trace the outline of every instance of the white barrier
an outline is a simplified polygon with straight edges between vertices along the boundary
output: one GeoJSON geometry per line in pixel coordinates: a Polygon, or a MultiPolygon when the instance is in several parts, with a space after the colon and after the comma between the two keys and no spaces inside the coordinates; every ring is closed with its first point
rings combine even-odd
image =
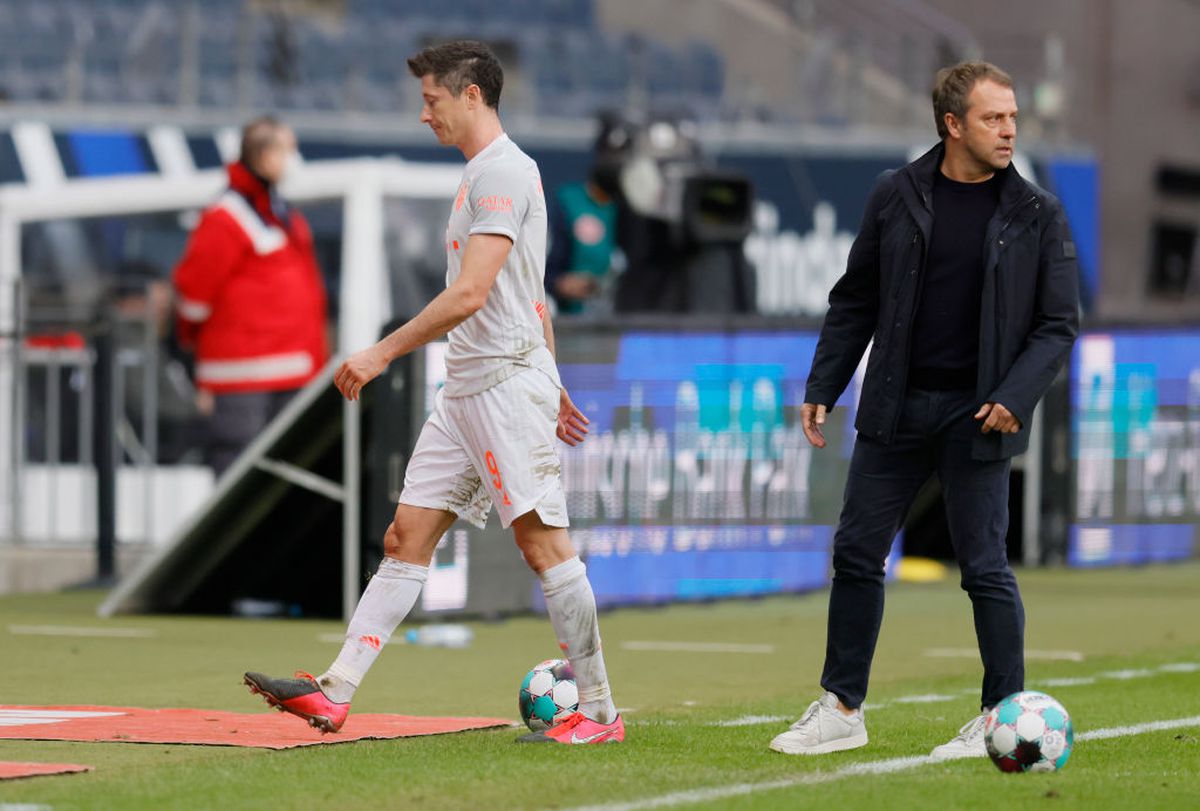
{"type": "MultiPolygon", "coordinates": [[[[25,483],[21,465],[16,355],[21,337],[18,332],[18,287],[21,276],[21,229],[25,223],[194,210],[212,203],[227,183],[223,170],[208,170],[189,174],[166,176],[132,176],[67,180],[48,178],[39,184],[0,187],[0,540],[20,541],[25,522],[21,517],[22,499],[17,497],[25,483]]],[[[416,164],[395,158],[361,159],[306,162],[294,170],[280,190],[287,199],[296,203],[342,200],[343,207],[342,273],[339,294],[339,346],[349,350],[371,344],[392,315],[388,285],[382,210],[385,199],[452,200],[462,175],[460,164],[416,164]]],[[[344,563],[349,601],[354,599],[358,566],[358,473],[360,468],[357,405],[345,404],[345,458],[344,563]]]]}

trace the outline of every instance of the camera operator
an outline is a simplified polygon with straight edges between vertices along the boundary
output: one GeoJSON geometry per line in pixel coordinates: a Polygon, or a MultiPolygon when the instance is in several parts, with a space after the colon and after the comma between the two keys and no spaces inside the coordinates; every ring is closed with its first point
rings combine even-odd
{"type": "Polygon", "coordinates": [[[658,118],[643,125],[610,118],[599,140],[597,163],[616,175],[618,212],[617,241],[626,258],[627,270],[618,278],[615,305],[617,312],[753,313],[755,284],[742,245],[752,226],[753,189],[747,177],[711,168],[703,157],[692,125],[658,118]]]}

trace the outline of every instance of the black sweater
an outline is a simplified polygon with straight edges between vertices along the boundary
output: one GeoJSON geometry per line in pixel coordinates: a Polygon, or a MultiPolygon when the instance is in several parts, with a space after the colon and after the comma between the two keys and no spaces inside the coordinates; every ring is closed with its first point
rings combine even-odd
{"type": "Polygon", "coordinates": [[[912,327],[909,382],[910,387],[925,389],[975,389],[977,380],[981,302],[986,233],[988,224],[996,210],[999,197],[998,176],[983,182],[965,183],[951,180],[938,171],[935,175],[932,196],[934,220],[918,305],[912,327]]]}

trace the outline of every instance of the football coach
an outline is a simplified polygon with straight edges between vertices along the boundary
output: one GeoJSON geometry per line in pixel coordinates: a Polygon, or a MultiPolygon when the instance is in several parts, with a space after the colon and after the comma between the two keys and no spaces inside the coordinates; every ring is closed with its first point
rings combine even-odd
{"type": "Polygon", "coordinates": [[[871,344],[855,426],[857,433],[833,549],[833,573],[821,698],[787,731],[776,737],[770,748],[790,754],[818,754],[867,744],[862,709],[884,606],[884,561],[916,492],[931,475],[939,477],[962,587],[970,597],[983,669],[981,714],[969,721],[951,741],[933,749],[936,758],[984,756],[983,725],[987,710],[1024,686],[1024,609],[1006,551],[1010,462],[1028,447],[1030,421],[1036,404],[1064,364],[1078,330],[1078,285],[1075,247],[1059,200],[1019,175],[1012,163],[1018,112],[1011,77],[986,62],[966,62],[939,71],[932,93],[939,143],[917,160],[877,179],[843,275],[831,292],[801,411],[802,428],[813,447],[825,447],[822,425],[871,344]]]}

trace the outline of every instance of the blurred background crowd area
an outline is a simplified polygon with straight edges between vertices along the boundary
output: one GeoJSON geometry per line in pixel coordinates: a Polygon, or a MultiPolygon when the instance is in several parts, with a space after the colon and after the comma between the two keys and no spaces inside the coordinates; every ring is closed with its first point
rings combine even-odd
{"type": "MultiPolygon", "coordinates": [[[[193,359],[176,341],[171,276],[202,210],[218,195],[245,121],[271,113],[295,129],[304,170],[283,191],[308,219],[325,288],[333,349],[342,353],[373,339],[384,322],[412,315],[443,286],[445,209],[457,186],[462,154],[439,145],[418,119],[422,99],[404,61],[423,46],[459,37],[485,40],[506,68],[501,112],[507,131],[540,165],[556,241],[587,243],[593,276],[564,285],[582,298],[560,301],[563,378],[591,392],[597,440],[565,463],[579,472],[578,499],[604,501],[639,443],[661,440],[692,463],[701,494],[666,461],[652,484],[626,473],[631,502],[653,497],[656,511],[581,514],[581,539],[597,566],[619,526],[628,545],[660,550],[670,532],[729,531],[713,542],[743,551],[789,544],[818,563],[792,590],[824,582],[826,543],[853,433],[854,392],[829,429],[843,447],[811,462],[794,420],[828,292],[842,272],[873,180],[936,143],[929,93],[936,70],[964,59],[986,58],[1011,74],[1021,111],[1016,167],[1062,200],[1078,250],[1085,328],[1068,370],[1049,394],[1034,454],[1017,465],[1010,550],[1015,560],[1096,565],[1194,555],[1200,500],[1200,78],[1200,0],[1011,0],[1001,6],[977,0],[221,0],[0,0],[0,589],[50,587],[82,576],[95,560],[85,546],[108,534],[101,567],[111,578],[113,538],[124,555],[175,542],[193,515],[240,516],[246,505],[217,503],[223,495],[275,493],[262,458],[224,489],[201,460],[207,421],[194,390],[193,359]],[[730,527],[716,477],[755,455],[780,481],[762,517],[730,527]],[[666,344],[645,344],[644,325],[666,333],[666,344]],[[121,212],[106,211],[103,194],[121,195],[121,212]],[[659,363],[665,351],[681,353],[677,369],[659,363]],[[764,520],[785,534],[767,538],[764,520]]],[[[362,461],[368,503],[387,507],[405,450],[437,387],[441,358],[435,347],[398,371],[362,461]]],[[[339,403],[310,401],[279,441],[332,481],[343,475],[339,403]]],[[[908,524],[908,548],[948,554],[932,493],[908,524]]],[[[302,528],[327,540],[340,534],[337,503],[306,494],[293,504],[326,510],[302,528]]],[[[461,530],[462,559],[444,571],[467,582],[466,551],[487,556],[474,530],[461,530]]],[[[374,543],[385,515],[366,512],[363,544],[374,543]]],[[[547,272],[580,270],[552,250],[547,272]]],[[[773,590],[767,575],[737,581],[773,590]]],[[[618,565],[610,582],[628,582],[618,565]]]]}
{"type": "MultiPolygon", "coordinates": [[[[1131,5],[1109,0],[1015,0],[999,8],[989,2],[940,0],[518,0],[514,2],[385,0],[0,0],[0,120],[35,117],[77,125],[235,124],[255,112],[274,111],[294,120],[301,138],[318,130],[342,140],[361,139],[362,131],[413,133],[419,104],[416,84],[407,81],[404,58],[427,43],[458,37],[483,38],[495,48],[507,70],[503,110],[513,134],[558,132],[587,140],[598,111],[667,115],[699,123],[712,150],[733,134],[767,143],[814,141],[844,149],[932,141],[928,93],[936,69],[964,58],[985,57],[1013,74],[1022,111],[1022,146],[1094,155],[1103,168],[1097,208],[1104,240],[1098,265],[1105,282],[1097,313],[1122,320],[1162,320],[1200,314],[1193,263],[1200,148],[1194,135],[1200,115],[1200,55],[1194,41],[1200,10],[1193,0],[1155,0],[1131,5]]],[[[9,137],[0,135],[0,182],[23,179],[9,137]]]]}
{"type": "MultiPolygon", "coordinates": [[[[1104,48],[1106,38],[1138,37],[1122,16],[1135,10],[1110,1],[1015,2],[998,10],[993,4],[944,0],[751,0],[744,2],[673,0],[517,0],[513,2],[397,0],[5,0],[0,4],[3,80],[0,89],[10,101],[95,105],[139,105],[397,113],[416,109],[416,96],[402,81],[405,57],[426,43],[458,36],[484,39],[494,46],[509,71],[510,110],[555,118],[587,115],[602,107],[664,105],[703,119],[907,126],[925,123],[924,104],[935,69],[981,52],[1011,71],[1032,108],[1025,110],[1036,134],[1083,136],[1103,111],[1093,109],[1105,92],[1097,72],[1120,67],[1120,53],[1104,48]]],[[[1148,35],[1170,39],[1173,5],[1186,15],[1186,0],[1139,4],[1135,17],[1148,35]]]]}

